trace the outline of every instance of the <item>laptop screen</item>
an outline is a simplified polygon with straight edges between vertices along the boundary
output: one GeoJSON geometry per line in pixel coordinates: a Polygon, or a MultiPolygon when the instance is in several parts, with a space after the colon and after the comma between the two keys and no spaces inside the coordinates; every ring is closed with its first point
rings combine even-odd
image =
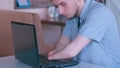
{"type": "Polygon", "coordinates": [[[21,22],[11,22],[12,32],[13,36],[13,40],[14,46],[15,56],[16,58],[24,63],[29,65],[35,68],[39,68],[39,63],[38,54],[37,45],[36,47],[37,43],[36,41],[35,26],[34,25],[19,23],[21,22]]]}

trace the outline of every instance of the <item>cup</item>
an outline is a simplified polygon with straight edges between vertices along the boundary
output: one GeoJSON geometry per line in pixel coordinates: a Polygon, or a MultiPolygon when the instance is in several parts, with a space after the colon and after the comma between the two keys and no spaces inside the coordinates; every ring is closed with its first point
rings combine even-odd
{"type": "Polygon", "coordinates": [[[49,6],[48,10],[48,14],[50,18],[57,18],[59,15],[58,9],[54,6],[49,6]]]}

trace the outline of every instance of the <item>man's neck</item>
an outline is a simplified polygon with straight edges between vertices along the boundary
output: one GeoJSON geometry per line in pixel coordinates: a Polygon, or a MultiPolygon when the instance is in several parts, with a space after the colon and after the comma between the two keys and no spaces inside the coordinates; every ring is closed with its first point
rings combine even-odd
{"type": "Polygon", "coordinates": [[[78,6],[77,16],[80,16],[85,3],[85,0],[79,0],[80,5],[79,3],[78,6]]]}

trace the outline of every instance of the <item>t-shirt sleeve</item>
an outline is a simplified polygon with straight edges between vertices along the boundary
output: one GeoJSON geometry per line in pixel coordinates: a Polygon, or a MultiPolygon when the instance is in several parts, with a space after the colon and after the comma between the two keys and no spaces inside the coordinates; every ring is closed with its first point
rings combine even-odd
{"type": "Polygon", "coordinates": [[[105,13],[107,12],[101,12],[97,11],[99,12],[94,12],[90,14],[89,15],[86,19],[86,20],[82,26],[78,33],[78,35],[83,36],[96,41],[99,42],[101,40],[108,29],[109,25],[109,22],[106,20],[110,20],[108,18],[108,14],[105,13]]]}

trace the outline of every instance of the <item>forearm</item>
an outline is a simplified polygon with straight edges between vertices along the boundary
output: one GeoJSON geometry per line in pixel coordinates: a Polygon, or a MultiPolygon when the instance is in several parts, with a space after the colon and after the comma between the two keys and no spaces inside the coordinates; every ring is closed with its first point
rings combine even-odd
{"type": "Polygon", "coordinates": [[[59,42],[59,44],[58,42],[54,49],[58,51],[62,50],[67,44],[64,44],[59,42]]]}
{"type": "Polygon", "coordinates": [[[77,36],[75,40],[73,41],[67,46],[63,49],[63,52],[67,52],[70,57],[74,57],[75,56],[86,46],[91,42],[91,40],[85,37],[83,37],[77,36]],[[69,51],[69,52],[68,53],[68,51],[69,51]]]}
{"type": "Polygon", "coordinates": [[[53,54],[54,55],[49,56],[49,58],[50,60],[55,59],[61,59],[70,58],[75,56],[87,45],[89,45],[87,44],[91,42],[91,40],[85,37],[81,37],[79,36],[77,37],[76,37],[74,41],[73,41],[63,49],[62,50],[58,52],[53,54]]]}
{"type": "Polygon", "coordinates": [[[58,42],[55,47],[55,50],[59,51],[66,47],[66,44],[67,46],[70,42],[70,41],[67,37],[63,36],[62,36],[58,42]]]}

